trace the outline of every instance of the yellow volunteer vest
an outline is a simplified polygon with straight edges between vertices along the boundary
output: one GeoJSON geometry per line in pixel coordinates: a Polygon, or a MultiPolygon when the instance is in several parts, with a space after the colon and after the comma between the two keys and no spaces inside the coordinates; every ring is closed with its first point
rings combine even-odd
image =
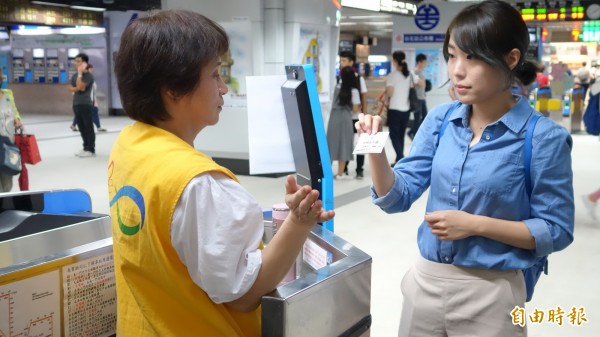
{"type": "Polygon", "coordinates": [[[117,292],[117,336],[194,336],[227,336],[260,336],[260,308],[247,314],[228,309],[225,305],[213,303],[207,295],[192,280],[171,244],[170,235],[170,226],[175,206],[183,190],[193,177],[208,171],[218,171],[237,181],[233,173],[221,166],[174,135],[162,129],[142,123],[137,122],[122,131],[112,148],[109,164],[109,195],[111,215],[117,292]]]}

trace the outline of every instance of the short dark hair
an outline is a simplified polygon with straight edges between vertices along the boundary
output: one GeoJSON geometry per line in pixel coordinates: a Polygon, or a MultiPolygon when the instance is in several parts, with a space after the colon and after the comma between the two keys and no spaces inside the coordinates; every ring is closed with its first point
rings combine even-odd
{"type": "Polygon", "coordinates": [[[75,56],[75,60],[77,58],[81,58],[82,61],[87,63],[88,61],[89,63],[89,58],[87,54],[83,53],[80,53],[75,56]]]}
{"type": "Polygon", "coordinates": [[[139,18],[129,24],[122,35],[120,47],[115,62],[115,73],[122,102],[125,113],[132,119],[153,125],[159,120],[164,121],[171,118],[165,109],[161,94],[162,90],[168,90],[177,97],[185,96],[198,86],[203,68],[213,60],[225,54],[229,47],[229,40],[223,28],[213,21],[199,13],[183,10],[166,10],[155,12],[147,17],[139,18]]]}
{"type": "Polygon", "coordinates": [[[356,64],[356,57],[354,53],[350,51],[342,51],[339,53],[339,57],[342,58],[346,58],[350,59],[353,63],[354,64],[356,64]]]}
{"type": "Polygon", "coordinates": [[[425,54],[421,53],[419,53],[416,57],[416,62],[418,63],[424,61],[428,60],[427,59],[427,56],[425,54]]]}
{"type": "Polygon", "coordinates": [[[488,0],[468,6],[461,10],[448,26],[443,47],[444,60],[449,60],[448,46],[451,36],[460,50],[503,72],[506,76],[507,88],[511,86],[516,74],[525,60],[529,42],[529,35],[527,27],[520,14],[511,4],[496,0],[488,0]],[[517,66],[512,71],[506,63],[505,56],[515,47],[522,54],[517,66]]]}

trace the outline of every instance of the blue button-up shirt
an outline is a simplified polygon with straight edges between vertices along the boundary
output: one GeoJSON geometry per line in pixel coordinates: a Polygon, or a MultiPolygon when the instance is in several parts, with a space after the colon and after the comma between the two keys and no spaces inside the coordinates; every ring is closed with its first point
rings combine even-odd
{"type": "Polygon", "coordinates": [[[418,245],[422,256],[428,260],[466,267],[497,269],[501,270],[522,269],[532,265],[536,256],[543,256],[565,248],[573,241],[574,217],[571,158],[572,140],[566,129],[547,118],[540,118],[535,126],[532,144],[531,173],[532,192],[530,197],[526,191],[523,152],[525,135],[529,119],[536,111],[530,107],[526,99],[518,98],[517,104],[497,121],[485,127],[479,143],[469,148],[473,135],[468,123],[470,105],[461,105],[451,112],[448,124],[436,150],[439,130],[446,113],[453,104],[443,104],[430,111],[418,131],[409,154],[394,167],[395,181],[387,195],[379,197],[371,187],[373,202],[388,213],[404,212],[430,187],[426,211],[459,210],[472,214],[507,220],[524,222],[535,240],[535,250],[522,249],[480,236],[473,236],[458,240],[439,240],[423,220],[418,232],[418,245]]]}

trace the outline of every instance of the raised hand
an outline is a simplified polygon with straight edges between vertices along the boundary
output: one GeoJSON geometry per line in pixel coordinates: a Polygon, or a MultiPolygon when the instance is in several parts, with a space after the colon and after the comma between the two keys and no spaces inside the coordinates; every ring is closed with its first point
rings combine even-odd
{"type": "Polygon", "coordinates": [[[314,190],[309,186],[299,186],[294,177],[290,175],[287,177],[286,184],[286,194],[285,201],[290,210],[290,217],[293,217],[293,222],[304,226],[313,226],[315,223],[328,221],[334,217],[335,213],[334,211],[325,211],[322,206],[322,201],[318,200],[319,194],[318,190],[314,190]]]}
{"type": "Polygon", "coordinates": [[[375,116],[367,114],[359,113],[359,120],[355,123],[355,127],[359,135],[363,133],[374,134],[382,130],[383,125],[382,120],[380,116],[375,116]]]}

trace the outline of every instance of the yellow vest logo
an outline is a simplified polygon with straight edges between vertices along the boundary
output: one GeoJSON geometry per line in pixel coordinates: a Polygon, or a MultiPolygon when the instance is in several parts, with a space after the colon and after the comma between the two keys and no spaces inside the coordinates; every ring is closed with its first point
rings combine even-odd
{"type": "Polygon", "coordinates": [[[118,190],[116,194],[110,202],[110,207],[116,204],[117,219],[121,232],[126,235],[134,235],[138,233],[144,226],[145,214],[145,206],[144,199],[142,195],[139,190],[132,186],[127,185],[122,187],[118,190]],[[137,207],[140,213],[141,221],[137,224],[133,226],[129,226],[124,223],[121,217],[119,206],[119,200],[124,197],[126,197],[132,201],[137,207]]]}

